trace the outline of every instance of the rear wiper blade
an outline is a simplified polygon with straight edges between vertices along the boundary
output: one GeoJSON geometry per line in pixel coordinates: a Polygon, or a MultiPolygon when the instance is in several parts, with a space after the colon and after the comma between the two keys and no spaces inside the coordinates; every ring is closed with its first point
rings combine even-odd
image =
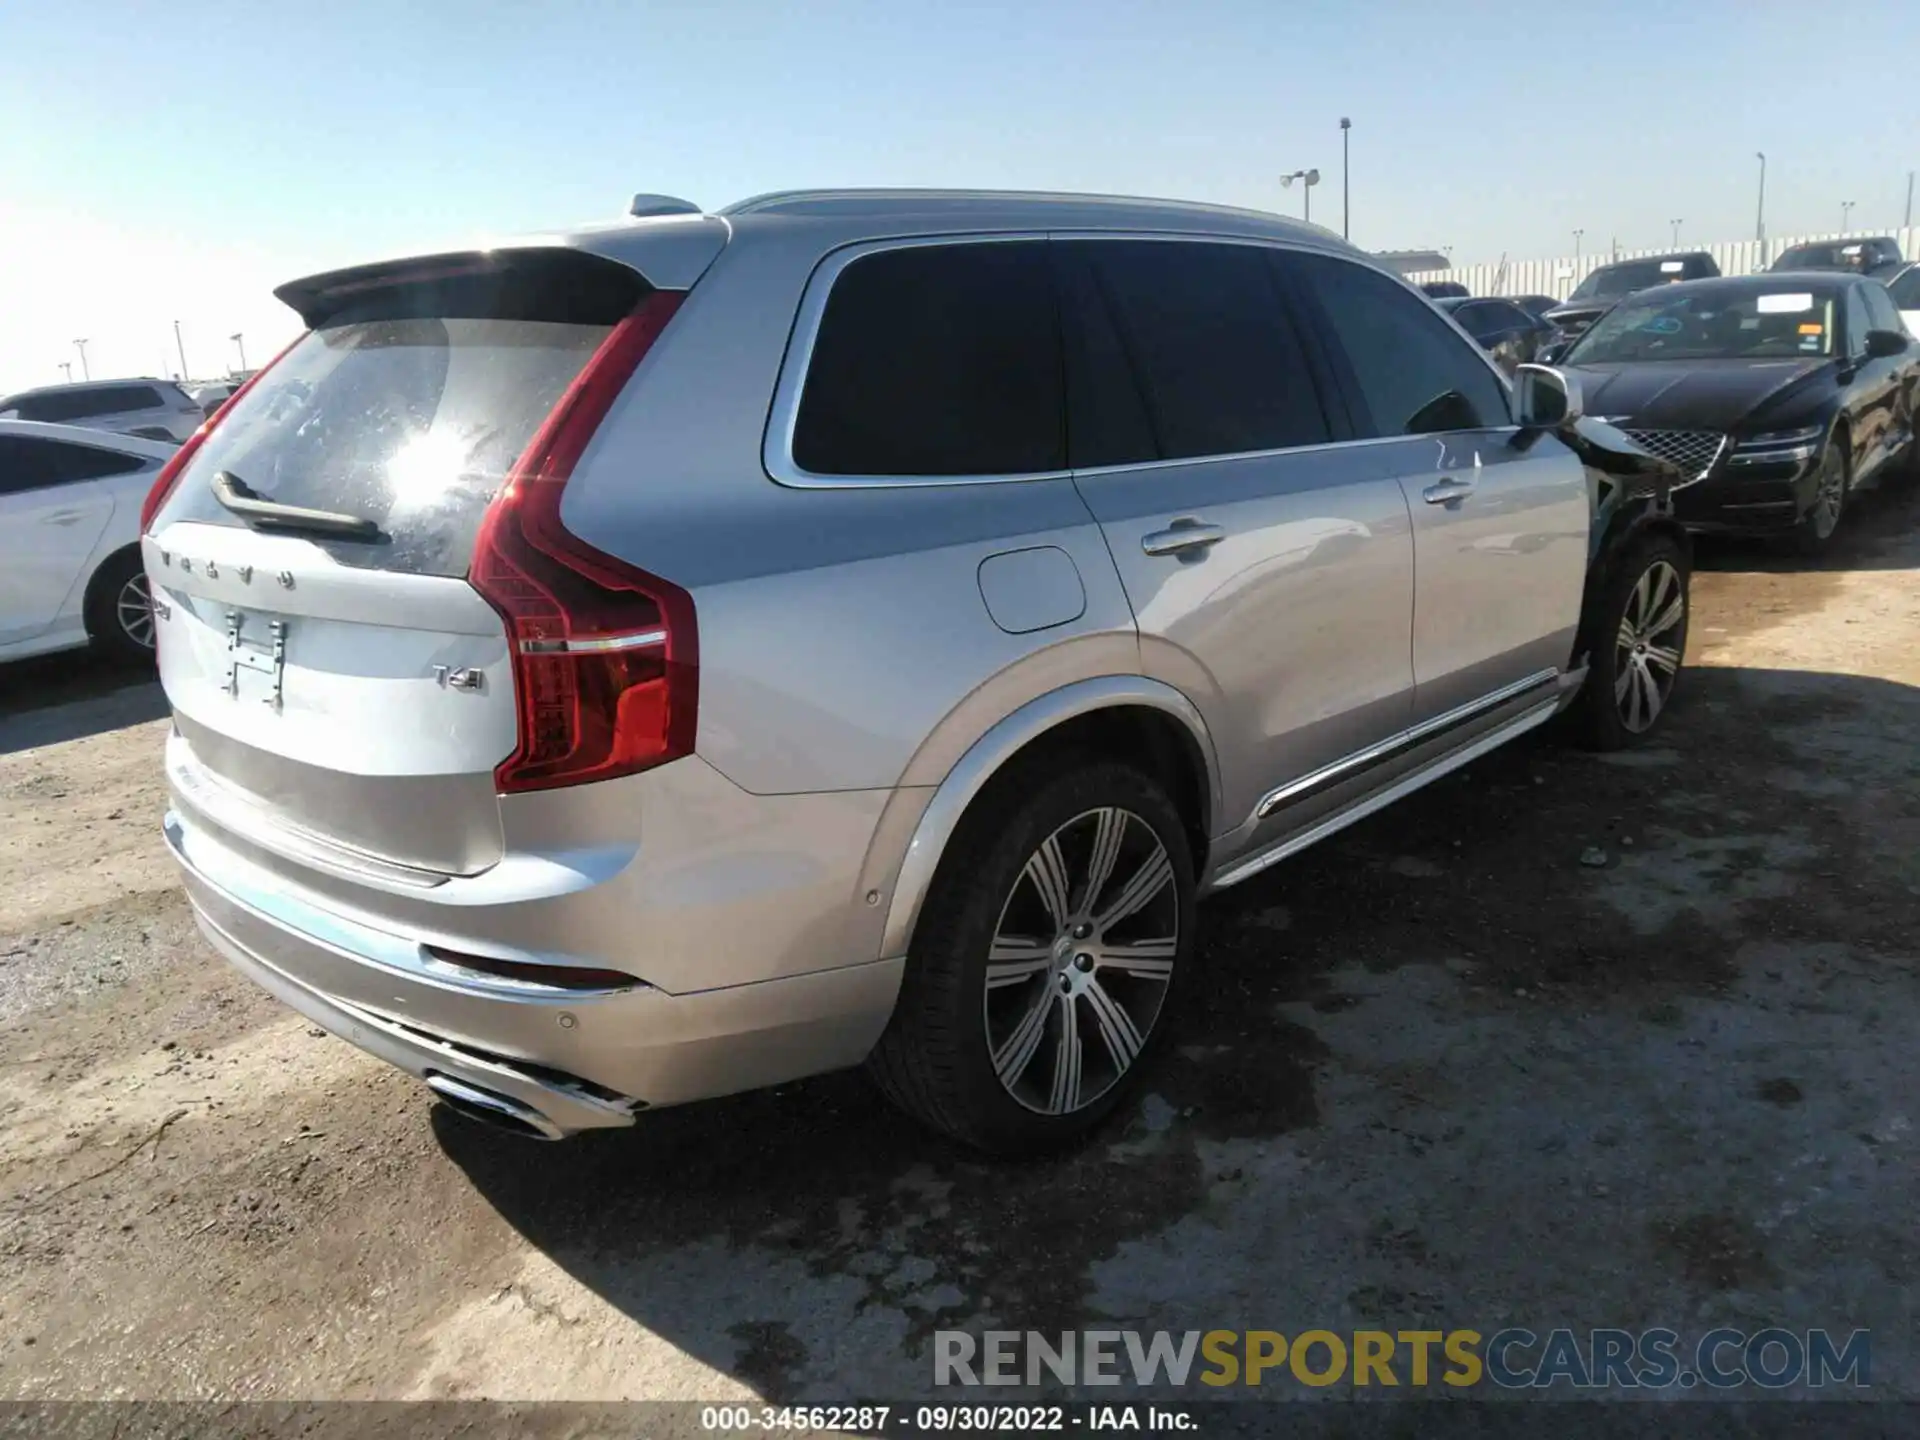
{"type": "Polygon", "coordinates": [[[214,476],[211,487],[213,495],[224,507],[250,521],[262,525],[321,532],[344,537],[370,540],[379,538],[380,532],[375,522],[350,514],[285,504],[262,497],[231,472],[221,471],[214,476]]]}

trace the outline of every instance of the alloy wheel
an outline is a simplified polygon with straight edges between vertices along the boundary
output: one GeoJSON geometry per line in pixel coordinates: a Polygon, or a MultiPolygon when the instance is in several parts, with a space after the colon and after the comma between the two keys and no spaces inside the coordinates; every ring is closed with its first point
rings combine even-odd
{"type": "Polygon", "coordinates": [[[1028,859],[1003,905],[986,964],[983,1014],[988,1051],[1000,1083],[1018,1103],[1042,1115],[1065,1116],[1095,1103],[1131,1071],[1160,1017],[1179,951],[1180,908],[1174,872],[1164,844],[1145,821],[1126,808],[1104,807],[1084,812],[1057,828],[1028,859]]]}
{"type": "Polygon", "coordinates": [[[1844,504],[1845,494],[1845,463],[1834,444],[1830,444],[1821,465],[1816,492],[1809,516],[1809,521],[1816,535],[1823,540],[1832,535],[1837,527],[1844,504]]]}
{"type": "Polygon", "coordinates": [[[1614,694],[1624,728],[1638,735],[1650,729],[1668,700],[1681,663],[1681,638],[1686,620],[1686,590],[1674,565],[1660,559],[1648,567],[1628,595],[1616,642],[1614,694]]]}
{"type": "Polygon", "coordinates": [[[119,626],[128,639],[143,649],[150,650],[154,648],[154,620],[147,578],[144,573],[138,573],[125,582],[116,596],[115,605],[115,617],[119,626]]]}

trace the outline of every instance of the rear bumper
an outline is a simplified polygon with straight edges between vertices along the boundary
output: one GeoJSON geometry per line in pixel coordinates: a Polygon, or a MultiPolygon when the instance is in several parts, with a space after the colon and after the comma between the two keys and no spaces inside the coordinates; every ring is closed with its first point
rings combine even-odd
{"type": "Polygon", "coordinates": [[[545,1122],[528,1127],[551,1136],[631,1124],[637,1110],[739,1092],[858,1064],[870,1050],[891,1014],[904,962],[885,960],[675,996],[642,984],[619,990],[566,990],[480,975],[437,962],[417,937],[373,926],[315,903],[175,812],[164,829],[201,928],[228,962],[301,1014],[342,1038],[418,1077],[503,1098],[545,1122]]]}

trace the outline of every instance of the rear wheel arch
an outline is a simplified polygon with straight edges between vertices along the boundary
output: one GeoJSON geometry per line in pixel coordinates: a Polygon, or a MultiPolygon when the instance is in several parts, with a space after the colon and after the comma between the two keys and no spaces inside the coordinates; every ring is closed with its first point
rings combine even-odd
{"type": "Polygon", "coordinates": [[[1217,761],[1211,737],[1197,708],[1177,689],[1147,677],[1133,675],[1087,678],[1036,698],[995,724],[965,752],[940,783],[917,824],[895,882],[880,954],[889,958],[906,954],[921,910],[965,820],[989,790],[1016,782],[1057,755],[1120,760],[1145,772],[1165,789],[1182,815],[1198,868],[1204,868],[1205,851],[1220,804],[1217,761]]]}

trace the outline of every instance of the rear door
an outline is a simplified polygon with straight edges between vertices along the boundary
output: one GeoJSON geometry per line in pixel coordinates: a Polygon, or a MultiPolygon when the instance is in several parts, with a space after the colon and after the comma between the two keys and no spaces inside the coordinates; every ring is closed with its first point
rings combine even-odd
{"type": "Polygon", "coordinates": [[[633,270],[572,251],[536,251],[443,271],[356,278],[322,321],[223,413],[150,526],[145,559],[157,601],[160,672],[186,751],[175,784],[216,798],[244,826],[280,830],[414,870],[475,874],[501,858],[502,834],[493,771],[516,747],[516,704],[503,619],[465,579],[483,516],[509,470],[615,326],[647,293],[633,270]],[[366,539],[248,519],[217,497],[214,481],[223,474],[258,500],[370,522],[366,539]]]}
{"type": "Polygon", "coordinates": [[[1356,751],[1404,726],[1411,701],[1412,546],[1406,503],[1392,477],[1368,473],[1325,401],[1332,378],[1317,371],[1281,293],[1274,250],[1246,244],[1117,238],[1057,240],[1068,375],[1069,455],[1077,484],[1102,527],[1138,621],[1143,670],[1189,695],[1204,713],[1220,759],[1226,827],[1243,823],[1269,791],[1356,751]]]}
{"type": "Polygon", "coordinates": [[[1291,262],[1300,276],[1303,302],[1314,307],[1360,434],[1378,441],[1374,457],[1399,481],[1412,515],[1416,577],[1412,646],[1417,720],[1423,723],[1546,685],[1569,660],[1584,588],[1590,503],[1584,467],[1564,445],[1540,432],[1517,444],[1507,391],[1484,357],[1400,283],[1364,264],[1332,256],[1300,255],[1291,262]]]}
{"type": "Polygon", "coordinates": [[[35,437],[0,435],[0,645],[29,640],[47,631],[82,577],[81,571],[99,543],[114,510],[113,491],[105,478],[141,470],[146,461],[105,449],[35,437]]]}

